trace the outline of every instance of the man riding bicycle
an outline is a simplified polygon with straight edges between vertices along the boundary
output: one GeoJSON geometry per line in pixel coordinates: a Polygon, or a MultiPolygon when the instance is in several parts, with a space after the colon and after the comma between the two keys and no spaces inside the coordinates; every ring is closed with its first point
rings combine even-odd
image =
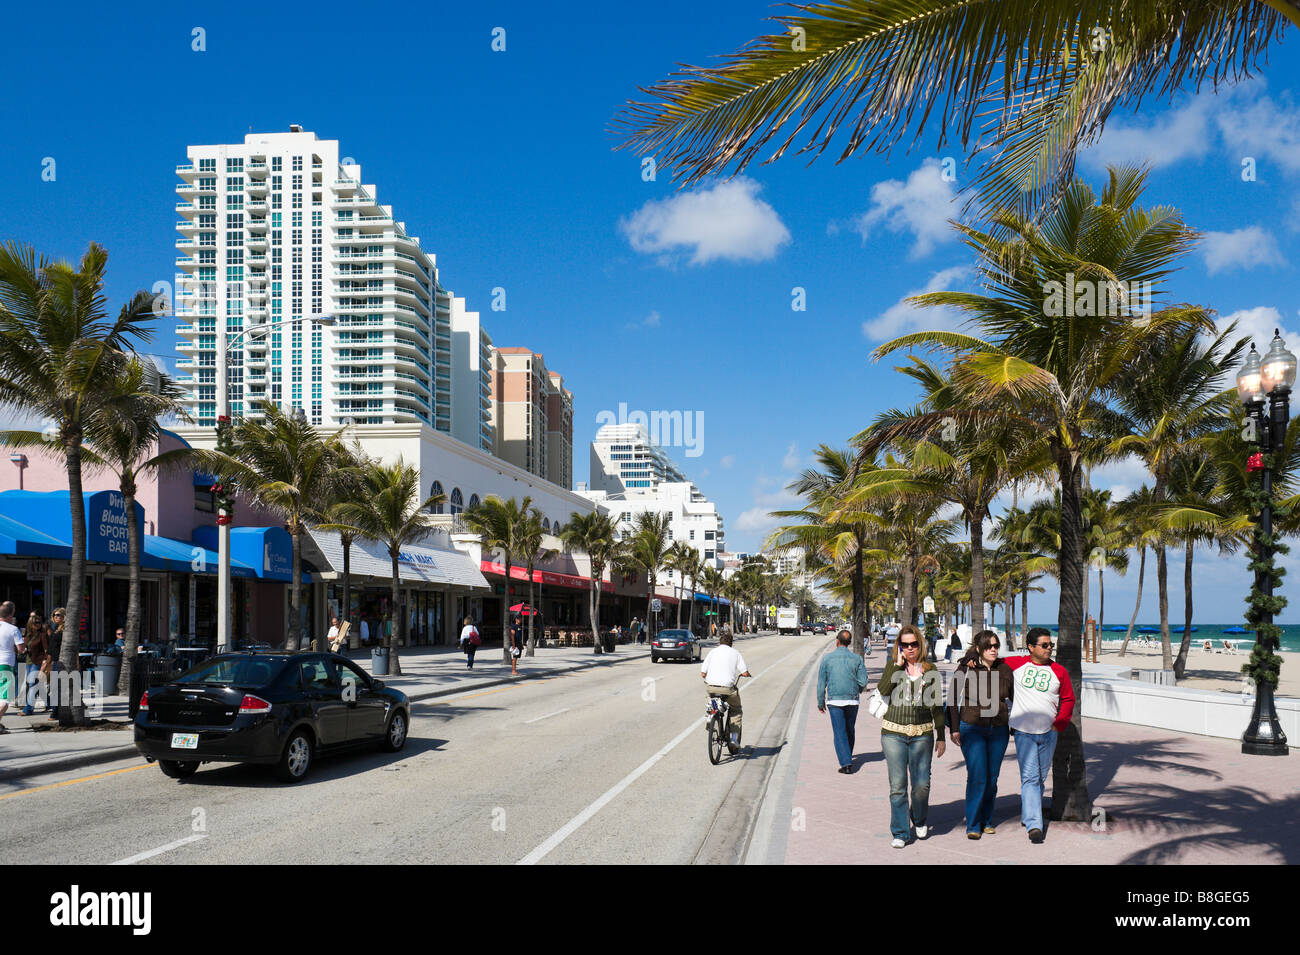
{"type": "Polygon", "coordinates": [[[709,696],[718,696],[724,698],[730,710],[731,739],[728,747],[734,753],[739,746],[741,735],[742,709],[737,685],[740,678],[751,676],[740,653],[733,648],[733,636],[725,631],[719,638],[720,643],[706,655],[702,663],[701,672],[709,696]]]}

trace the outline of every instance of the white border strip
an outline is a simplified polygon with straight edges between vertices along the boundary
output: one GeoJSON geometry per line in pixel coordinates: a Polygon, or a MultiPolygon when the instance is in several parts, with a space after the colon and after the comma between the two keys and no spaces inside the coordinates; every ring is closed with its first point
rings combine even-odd
{"type": "Polygon", "coordinates": [[[115,865],[130,865],[167,852],[187,844],[202,840],[207,838],[208,833],[198,833],[173,842],[152,850],[149,850],[110,864],[115,865]]]}

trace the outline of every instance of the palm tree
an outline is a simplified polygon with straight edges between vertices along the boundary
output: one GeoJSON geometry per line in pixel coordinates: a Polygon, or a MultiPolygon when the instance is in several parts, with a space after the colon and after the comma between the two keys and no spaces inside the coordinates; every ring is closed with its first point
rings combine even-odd
{"type": "Polygon", "coordinates": [[[346,509],[364,490],[364,468],[370,461],[355,438],[351,446],[344,445],[340,450],[337,480],[331,483],[330,496],[322,509],[326,523],[321,527],[339,532],[343,555],[343,592],[340,613],[342,621],[351,624],[351,580],[350,557],[351,547],[360,532],[345,521],[346,509]]]}
{"type": "Polygon", "coordinates": [[[535,656],[535,631],[534,624],[537,613],[537,606],[534,600],[534,567],[536,563],[547,560],[554,555],[555,551],[543,547],[543,540],[546,532],[543,526],[541,512],[534,507],[528,511],[521,538],[521,556],[526,566],[529,586],[528,603],[528,632],[526,656],[535,656]]]}
{"type": "MultiPolygon", "coordinates": [[[[339,464],[346,457],[341,430],[323,438],[299,411],[289,415],[272,403],[262,404],[264,420],[245,418],[233,427],[233,452],[195,451],[195,456],[226,480],[236,484],[255,501],[283,517],[292,540],[292,578],[290,594],[291,616],[285,648],[294,651],[300,647],[303,622],[301,608],[302,538],[309,524],[323,524],[328,520],[326,509],[334,494],[333,485],[346,478],[339,464]]],[[[316,649],[322,649],[323,633],[316,649]]]]}
{"type": "Polygon", "coordinates": [[[124,368],[109,399],[91,414],[86,429],[89,446],[82,451],[86,459],[109,468],[118,475],[127,514],[129,579],[128,599],[119,687],[128,694],[140,635],[141,552],[142,548],[138,515],[135,507],[138,479],[142,476],[192,464],[194,457],[189,447],[161,451],[160,442],[163,430],[158,418],[185,414],[179,400],[183,393],[168,376],[160,372],[146,359],[133,357],[124,368]]]}
{"type": "Polygon", "coordinates": [[[362,493],[352,501],[339,507],[338,512],[348,525],[355,527],[359,536],[381,543],[386,547],[391,561],[390,603],[392,624],[385,637],[385,645],[390,649],[390,673],[401,676],[398,646],[405,642],[409,615],[401,612],[399,559],[402,548],[427,538],[433,531],[431,508],[444,502],[444,495],[434,495],[422,500],[420,496],[420,476],[417,468],[399,459],[390,466],[376,461],[368,461],[361,466],[362,493]]]}
{"type": "Polygon", "coordinates": [[[531,496],[526,496],[520,501],[513,497],[506,501],[493,494],[482,500],[477,507],[467,508],[460,516],[471,531],[479,535],[483,551],[501,551],[504,564],[505,585],[502,599],[500,619],[503,663],[509,664],[508,616],[510,601],[510,570],[525,553],[528,514],[532,508],[531,496]]]}
{"type": "MultiPolygon", "coordinates": [[[[1107,490],[1084,491],[1085,533],[1085,549],[1088,564],[1096,568],[1099,582],[1099,609],[1096,617],[1098,640],[1104,624],[1104,570],[1108,568],[1121,574],[1126,574],[1129,565],[1125,535],[1119,523],[1119,516],[1111,502],[1111,492],[1107,490]]],[[[1090,588],[1085,584],[1084,605],[1085,619],[1088,614],[1088,596],[1090,588]]]]}
{"type": "Polygon", "coordinates": [[[779,551],[801,548],[805,554],[817,554],[832,566],[851,567],[851,609],[854,653],[862,655],[870,627],[871,609],[868,593],[870,583],[866,573],[875,542],[874,537],[884,522],[879,516],[862,508],[839,520],[831,521],[831,515],[843,509],[847,497],[863,484],[874,465],[860,458],[856,463],[851,452],[822,444],[813,455],[821,469],[807,469],[786,488],[808,500],[802,509],[772,512],[773,517],[797,522],[778,527],[763,545],[779,551]]]}
{"type": "MultiPolygon", "coordinates": [[[[10,241],[0,251],[0,406],[31,413],[50,421],[68,473],[71,528],[71,548],[64,634],[72,637],[61,642],[60,661],[67,671],[76,671],[84,608],[86,526],[82,480],[82,452],[88,418],[103,401],[127,362],[126,352],[133,341],[149,342],[153,298],[147,291],[136,292],[114,320],[108,317],[102,292],[108,253],[92,242],[78,267],[38,257],[34,250],[10,241]]],[[[84,719],[84,709],[59,708],[62,722],[84,719]]]]}
{"type": "MultiPolygon", "coordinates": [[[[1143,460],[1153,476],[1153,504],[1158,510],[1166,500],[1172,462],[1206,437],[1225,428],[1236,400],[1235,389],[1225,391],[1222,386],[1227,372],[1238,364],[1249,339],[1243,338],[1229,346],[1235,323],[1208,343],[1202,342],[1196,328],[1174,329],[1152,337],[1140,358],[1145,373],[1131,376],[1117,396],[1117,406],[1122,416],[1114,424],[1122,436],[1113,441],[1108,450],[1115,454],[1134,453],[1143,460]]],[[[1172,667],[1168,595],[1168,576],[1166,548],[1162,538],[1155,541],[1163,664],[1166,669],[1172,667]]]]}
{"type": "Polygon", "coordinates": [[[1140,555],[1138,584],[1134,610],[1118,655],[1122,658],[1126,653],[1140,609],[1143,591],[1146,551],[1157,540],[1159,532],[1152,523],[1153,495],[1150,486],[1144,485],[1116,505],[1117,518],[1121,527],[1125,529],[1124,546],[1130,549],[1136,546],[1140,555]]]}
{"type": "MultiPolygon", "coordinates": [[[[915,297],[913,304],[957,307],[986,338],[952,332],[925,332],[905,336],[878,348],[877,356],[902,348],[933,346],[951,352],[954,387],[962,397],[958,421],[1001,415],[1016,419],[1041,447],[1028,449],[1029,456],[1044,452],[1053,463],[1061,493],[1060,536],[1059,660],[1075,683],[1081,685],[1081,634],[1084,573],[1081,488],[1084,463],[1105,454],[1109,426],[1103,403],[1161,333],[1197,328],[1213,333],[1213,322],[1203,309],[1175,305],[1140,315],[1120,289],[1144,289],[1156,296],[1175,259],[1190,248],[1195,238],[1174,208],[1142,209],[1138,204],[1146,176],[1142,171],[1111,169],[1107,186],[1098,197],[1087,184],[1076,179],[1040,226],[1008,212],[993,216],[994,232],[958,226],[980,257],[979,270],[989,294],[940,292],[915,297]],[[1080,287],[1093,292],[1063,307],[1062,290],[1080,287]]],[[[1079,713],[1062,737],[1054,761],[1054,809],[1065,819],[1091,819],[1079,713]]]]}
{"type": "Polygon", "coordinates": [[[1018,462],[1012,456],[1025,443],[1014,419],[988,418],[960,423],[948,413],[958,407],[960,396],[942,370],[926,360],[912,356],[912,366],[896,369],[920,383],[924,397],[916,408],[908,410],[893,409],[880,414],[875,422],[852,440],[869,459],[882,448],[891,445],[909,453],[912,462],[921,465],[920,472],[906,475],[914,484],[918,476],[929,479],[927,488],[941,499],[959,506],[970,535],[970,573],[972,597],[972,625],[974,633],[984,628],[985,576],[984,565],[983,526],[994,498],[1026,468],[1042,468],[1046,461],[1018,462]]]}
{"type": "Polygon", "coordinates": [[[713,625],[718,621],[718,609],[717,598],[723,593],[725,582],[722,572],[715,567],[705,566],[702,570],[700,579],[709,598],[710,611],[713,619],[707,622],[711,625],[705,628],[706,633],[711,634],[713,625]]]}
{"type": "Polygon", "coordinates": [[[560,537],[567,550],[584,554],[588,556],[591,586],[590,590],[589,619],[592,630],[594,653],[602,653],[599,629],[600,592],[605,571],[613,568],[622,561],[625,549],[624,542],[619,540],[616,526],[609,514],[598,511],[586,514],[573,512],[560,537]]]}
{"type": "MultiPolygon", "coordinates": [[[[657,575],[669,550],[670,515],[644,511],[637,515],[636,531],[630,540],[629,560],[639,571],[646,575],[647,589],[647,603],[646,618],[648,626],[653,620],[650,608],[657,582],[657,575]]],[[[647,633],[647,638],[653,637],[653,630],[647,633]]]]}
{"type": "Polygon", "coordinates": [[[687,184],[727,169],[741,173],[775,139],[767,163],[781,157],[807,127],[811,132],[798,153],[822,154],[846,121],[852,129],[838,162],[862,150],[886,152],[902,138],[917,142],[933,117],[941,148],[954,129],[965,152],[980,120],[974,153],[993,152],[977,179],[976,195],[986,208],[1014,208],[1027,219],[1038,205],[1062,194],[1072,179],[1076,150],[1097,138],[1115,105],[1136,106],[1155,88],[1162,97],[1249,75],[1288,21],[1300,27],[1300,1],[1284,0],[1206,6],[1192,3],[1046,2],[1029,5],[948,3],[937,0],[831,0],[817,5],[796,5],[794,14],[773,17],[780,31],[754,40],[717,66],[685,67],[645,91],[651,102],[629,102],[612,124],[623,145],[655,157],[687,184]]]}

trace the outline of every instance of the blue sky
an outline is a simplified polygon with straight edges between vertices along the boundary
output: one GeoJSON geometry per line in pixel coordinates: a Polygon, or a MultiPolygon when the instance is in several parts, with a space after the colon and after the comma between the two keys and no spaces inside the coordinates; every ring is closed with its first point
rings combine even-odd
{"type": "MultiPolygon", "coordinates": [[[[725,514],[732,549],[755,550],[772,523],[764,515],[793,501],[783,489],[820,443],[843,444],[881,409],[911,401],[911,389],[890,363],[871,364],[869,350],[883,338],[944,321],[899,304],[918,289],[961,286],[972,260],[945,224],[966,174],[956,148],[935,152],[933,135],[909,152],[806,164],[797,156],[748,170],[744,178],[678,193],[666,174],[647,182],[637,155],[614,151],[608,123],[623,102],[682,62],[705,63],[766,31],[767,4],[719,0],[702,19],[698,4],[669,0],[653,5],[413,4],[405,14],[340,4],[62,5],[56,17],[38,4],[11,8],[0,44],[8,79],[0,99],[6,127],[0,169],[11,186],[0,208],[0,233],[59,257],[75,257],[94,239],[110,250],[110,301],[173,278],[175,175],[187,144],[239,141],[248,131],[284,131],[291,122],[335,140],[438,261],[444,284],[479,310],[496,343],[540,350],[575,394],[575,473],[582,481],[597,414],[619,408],[703,413],[702,455],[668,449],[725,514]],[[937,164],[948,155],[958,159],[958,182],[944,183],[937,164]],[[505,312],[488,307],[496,286],[507,291],[505,312]],[[505,29],[505,52],[490,49],[496,26],[505,29]],[[795,288],[805,290],[807,311],[791,310],[795,288]],[[204,29],[205,51],[192,50],[194,27],[204,29]],[[56,178],[41,179],[52,158],[56,178]]],[[[1146,202],[1176,205],[1207,236],[1172,283],[1175,297],[1239,316],[1257,335],[1277,324],[1300,333],[1300,205],[1299,39],[1275,48],[1261,81],[1115,115],[1103,141],[1084,158],[1080,172],[1100,182],[1106,160],[1141,160],[1154,164],[1146,202]],[[1241,178],[1246,157],[1254,159],[1255,181],[1241,178]]],[[[1248,585],[1243,560],[1203,557],[1196,600],[1225,621],[1236,615],[1248,585]]],[[[1119,496],[1143,482],[1140,466],[1118,463],[1093,476],[1119,496]]],[[[1136,572],[1107,584],[1108,607],[1131,608],[1136,572]]],[[[170,356],[175,340],[170,319],[161,323],[153,351],[170,356]]],[[[1054,617],[1055,591],[1031,600],[1031,617],[1054,617]]],[[[1171,558],[1171,605],[1181,614],[1181,563],[1171,558]]],[[[1150,573],[1145,606],[1155,608],[1150,573]]],[[[1283,619],[1300,622],[1300,602],[1283,619]]]]}

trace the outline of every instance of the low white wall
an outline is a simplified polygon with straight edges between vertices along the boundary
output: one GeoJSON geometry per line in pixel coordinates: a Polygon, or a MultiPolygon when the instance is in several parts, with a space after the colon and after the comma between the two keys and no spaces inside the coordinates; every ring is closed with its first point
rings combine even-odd
{"type": "MultiPolygon", "coordinates": [[[[1083,678],[1082,711],[1086,717],[1150,726],[1185,733],[1239,740],[1247,727],[1253,709],[1254,697],[1209,690],[1169,687],[1098,674],[1083,678]]],[[[1275,699],[1278,718],[1290,748],[1300,746],[1300,699],[1275,699]]]]}

